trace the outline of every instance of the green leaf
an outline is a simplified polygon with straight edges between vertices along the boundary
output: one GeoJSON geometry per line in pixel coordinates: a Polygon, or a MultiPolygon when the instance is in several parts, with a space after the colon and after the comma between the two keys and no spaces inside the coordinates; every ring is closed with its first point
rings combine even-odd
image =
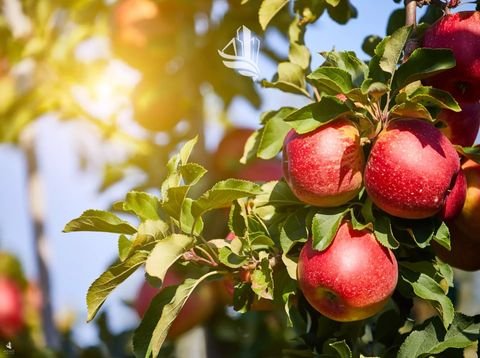
{"type": "Polygon", "coordinates": [[[132,242],[124,235],[120,235],[119,238],[118,243],[118,247],[119,257],[121,261],[123,261],[127,258],[129,253],[132,246],[132,242]]]}
{"type": "Polygon", "coordinates": [[[139,224],[138,231],[138,236],[147,236],[151,237],[155,240],[158,240],[167,236],[170,229],[168,224],[162,220],[147,220],[139,224]]]}
{"type": "Polygon", "coordinates": [[[340,68],[334,67],[321,66],[311,73],[307,77],[314,86],[322,93],[335,96],[336,94],[349,92],[354,87],[350,73],[340,68]]]}
{"type": "Polygon", "coordinates": [[[179,152],[179,156],[180,162],[182,165],[186,165],[195,146],[198,141],[198,136],[196,136],[190,140],[187,141],[182,147],[179,152]]]}
{"type": "Polygon", "coordinates": [[[451,248],[450,236],[450,232],[448,227],[446,223],[442,221],[441,223],[434,234],[433,240],[448,250],[452,249],[451,248]]]}
{"type": "Polygon", "coordinates": [[[433,122],[433,119],[430,113],[426,107],[419,103],[418,103],[408,101],[403,103],[396,105],[392,107],[389,113],[391,117],[397,118],[412,118],[425,119],[433,122]]]}
{"type": "Polygon", "coordinates": [[[243,237],[247,228],[247,213],[244,205],[242,205],[238,199],[232,205],[229,215],[229,223],[228,221],[229,230],[239,236],[243,237]]]}
{"type": "Polygon", "coordinates": [[[253,233],[250,233],[249,236],[250,246],[251,250],[256,251],[263,249],[269,249],[274,247],[275,245],[274,241],[269,237],[263,233],[261,232],[257,232],[253,233]]]}
{"type": "Polygon", "coordinates": [[[262,186],[263,194],[256,196],[254,200],[257,207],[272,205],[278,208],[292,206],[304,206],[306,205],[302,202],[295,196],[286,182],[282,180],[277,182],[271,182],[267,183],[262,186]]]}
{"type": "Polygon", "coordinates": [[[269,159],[273,158],[281,151],[285,137],[291,128],[284,120],[287,116],[291,114],[295,109],[291,107],[284,107],[279,110],[270,112],[265,115],[266,119],[266,122],[261,132],[261,136],[257,152],[257,156],[263,159],[269,159]]]}
{"type": "Polygon", "coordinates": [[[349,346],[348,345],[345,340],[341,340],[343,341],[335,341],[327,344],[330,348],[331,346],[331,350],[328,350],[328,353],[332,354],[332,357],[339,358],[352,358],[352,353],[349,346]]]}
{"type": "Polygon", "coordinates": [[[359,87],[364,80],[368,72],[368,66],[356,56],[355,52],[351,51],[343,51],[339,52],[333,51],[328,52],[322,52],[321,54],[325,59],[324,66],[336,67],[349,73],[352,82],[355,87],[359,87]]]}
{"type": "Polygon", "coordinates": [[[231,248],[227,247],[223,247],[219,249],[219,261],[224,265],[231,268],[239,268],[241,267],[247,262],[248,258],[244,256],[241,256],[232,252],[231,248]]]}
{"type": "Polygon", "coordinates": [[[263,30],[265,30],[269,23],[278,12],[287,4],[288,4],[289,0],[263,0],[259,10],[259,22],[263,30]]]}
{"type": "Polygon", "coordinates": [[[440,285],[435,280],[424,273],[412,271],[404,266],[400,265],[400,276],[403,281],[412,287],[415,296],[431,301],[437,308],[442,317],[444,327],[447,328],[452,323],[454,316],[454,308],[452,303],[445,293],[440,285]]]}
{"type": "Polygon", "coordinates": [[[307,241],[308,237],[306,222],[307,209],[303,209],[295,212],[289,215],[281,227],[280,232],[280,243],[282,250],[282,260],[286,267],[289,275],[292,279],[296,280],[297,263],[288,256],[289,251],[298,243],[303,243],[307,241]]]}
{"type": "Polygon", "coordinates": [[[92,231],[97,232],[103,232],[116,233],[130,235],[136,233],[137,231],[133,226],[112,213],[99,210],[87,210],[79,217],[70,221],[63,230],[63,232],[92,231]]]}
{"type": "MultiPolygon", "coordinates": [[[[405,224],[406,228],[400,228],[407,231],[410,236],[420,248],[424,248],[428,246],[430,242],[435,236],[440,227],[442,222],[435,218],[426,218],[428,219],[415,220],[405,224]]],[[[443,230],[439,234],[440,238],[441,237],[443,230]]]]}
{"type": "Polygon", "coordinates": [[[179,220],[183,204],[184,201],[190,188],[190,187],[186,185],[184,186],[179,186],[171,187],[166,190],[166,195],[162,204],[162,208],[168,215],[177,220],[179,220]]]}
{"type": "Polygon", "coordinates": [[[132,256],[128,257],[125,261],[111,265],[100,277],[95,280],[89,288],[87,294],[87,306],[88,314],[87,321],[91,321],[95,316],[98,311],[103,304],[109,294],[120,284],[136,271],[138,267],[144,263],[149,252],[141,251],[136,251],[132,256]]]}
{"type": "Polygon", "coordinates": [[[473,345],[477,341],[480,329],[480,316],[469,317],[456,312],[452,325],[446,331],[439,318],[435,317],[429,320],[415,330],[410,333],[401,346],[397,358],[408,358],[413,357],[424,358],[439,354],[451,348],[458,349],[462,349],[473,345]]]}
{"type": "Polygon", "coordinates": [[[206,274],[198,279],[188,278],[181,284],[177,286],[170,286],[163,289],[155,296],[142,321],[134,334],[133,340],[134,352],[137,357],[157,357],[169,331],[170,327],[187,300],[198,285],[207,278],[218,273],[214,271],[206,274]]]}
{"type": "Polygon", "coordinates": [[[377,240],[384,246],[391,249],[396,249],[399,247],[399,243],[396,239],[392,231],[392,227],[391,222],[388,216],[383,215],[376,218],[374,222],[374,234],[377,240]]]}
{"type": "Polygon", "coordinates": [[[263,87],[268,88],[276,88],[281,90],[285,92],[303,95],[310,98],[310,95],[306,89],[306,84],[304,71],[300,65],[294,63],[288,62],[281,62],[278,66],[278,78],[270,82],[263,79],[261,83],[263,87]]]}
{"type": "Polygon", "coordinates": [[[159,280],[163,282],[166,273],[170,266],[176,262],[185,252],[192,248],[195,242],[194,238],[190,236],[178,234],[174,234],[157,242],[155,246],[149,255],[146,261],[145,272],[151,277],[159,280]]]}
{"type": "Polygon", "coordinates": [[[328,5],[327,10],[330,17],[335,21],[340,24],[345,24],[352,18],[356,18],[358,14],[357,9],[353,6],[349,0],[330,0],[330,2],[338,3],[334,6],[328,5]]]}
{"type": "Polygon", "coordinates": [[[340,211],[336,210],[331,210],[330,212],[320,213],[316,213],[313,218],[312,225],[313,247],[315,250],[322,251],[328,248],[334,238],[343,219],[347,212],[345,209],[340,209],[340,211]]]}
{"type": "Polygon", "coordinates": [[[348,106],[337,98],[329,96],[323,96],[320,101],[306,106],[295,111],[285,118],[285,121],[289,123],[299,134],[303,134],[312,131],[325,124],[337,118],[344,116],[351,112],[348,106]]]}
{"type": "Polygon", "coordinates": [[[457,112],[461,111],[461,108],[456,100],[448,92],[431,87],[421,86],[417,88],[410,94],[408,96],[409,101],[422,104],[424,106],[434,106],[438,108],[448,109],[457,112]]]}
{"type": "Polygon", "coordinates": [[[262,193],[261,187],[254,183],[248,181],[236,179],[227,179],[227,180],[216,183],[213,187],[192,203],[192,213],[194,217],[198,217],[210,210],[227,207],[231,205],[232,201],[244,197],[258,195],[262,193]]]}
{"type": "Polygon", "coordinates": [[[437,74],[455,66],[455,59],[451,50],[447,49],[418,48],[410,55],[406,62],[400,65],[393,78],[394,85],[397,90],[402,88],[411,83],[437,74]]]}
{"type": "Polygon", "coordinates": [[[192,212],[193,208],[194,201],[190,198],[186,198],[183,203],[182,208],[180,220],[180,227],[183,232],[187,234],[196,235],[200,235],[203,230],[204,226],[202,218],[194,216],[192,212]]]}
{"type": "Polygon", "coordinates": [[[179,171],[186,185],[191,186],[196,184],[207,172],[207,170],[202,166],[196,163],[187,163],[180,166],[179,167],[179,171]]]}
{"type": "Polygon", "coordinates": [[[404,47],[412,31],[412,27],[411,26],[407,27],[403,27],[394,32],[391,36],[388,36],[381,42],[382,46],[376,48],[375,55],[379,57],[379,65],[382,70],[393,75],[396,69],[402,55],[404,47]]]}
{"type": "Polygon", "coordinates": [[[261,258],[260,264],[257,267],[251,274],[252,289],[258,296],[269,300],[273,300],[274,280],[273,282],[272,269],[268,256],[261,258]]]}
{"type": "Polygon", "coordinates": [[[154,220],[159,219],[158,211],[159,209],[159,200],[154,196],[144,192],[140,192],[132,191],[127,194],[125,201],[123,205],[124,210],[133,212],[136,215],[143,221],[146,220],[154,220]]]}
{"type": "Polygon", "coordinates": [[[480,163],[480,146],[477,145],[472,147],[461,147],[457,145],[455,147],[460,154],[465,157],[472,160],[477,163],[480,163]]]}

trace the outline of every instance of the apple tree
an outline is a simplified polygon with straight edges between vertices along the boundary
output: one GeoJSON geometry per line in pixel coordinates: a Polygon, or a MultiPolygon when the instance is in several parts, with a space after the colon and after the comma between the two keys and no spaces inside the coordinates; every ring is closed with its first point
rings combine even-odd
{"type": "MultiPolygon", "coordinates": [[[[283,157],[283,179],[260,183],[232,178],[209,184],[206,167],[192,160],[203,133],[189,140],[163,164],[165,171],[158,195],[138,190],[127,193],[124,199],[114,204],[111,211],[88,210],[65,226],[65,232],[88,231],[118,234],[118,260],[95,280],[87,292],[88,320],[93,320],[110,293],[137,270],[144,266],[148,283],[158,288],[132,339],[136,356],[159,356],[169,339],[169,332],[189,297],[206,285],[216,286],[216,297],[242,313],[260,308],[279,313],[292,336],[282,347],[286,356],[358,357],[363,356],[401,357],[462,356],[464,349],[477,350],[480,327],[480,317],[458,313],[450,296],[455,284],[452,266],[468,270],[479,270],[477,218],[480,213],[478,147],[473,146],[474,138],[466,140],[456,126],[466,125],[467,131],[479,132],[478,92],[480,69],[477,60],[480,49],[480,14],[475,11],[457,11],[458,1],[406,1],[405,8],[391,14],[385,38],[369,36],[362,45],[371,58],[364,62],[353,51],[322,51],[323,64],[311,69],[311,54],[304,41],[305,32],[320,16],[328,16],[342,24],[357,14],[350,0],[328,1],[302,0],[293,1],[264,0],[259,4],[253,1],[231,2],[229,16],[257,22],[264,30],[277,19],[283,19],[278,29],[288,36],[290,44],[288,58],[278,63],[278,72],[274,79],[261,81],[262,86],[308,97],[310,103],[300,108],[280,107],[261,115],[259,128],[247,140],[241,161],[283,157]],[[173,269],[185,272],[182,282],[166,285],[168,273],[173,269]],[[426,320],[418,311],[422,303],[434,308],[434,313],[426,320]],[[256,17],[241,17],[243,6],[255,10],[256,17]],[[428,6],[418,25],[416,18],[417,6],[428,6]],[[478,105],[470,117],[461,115],[464,107],[478,105]],[[225,229],[225,236],[212,235],[220,225],[225,229]],[[445,119],[454,114],[458,120],[445,119]]],[[[176,30],[162,27],[150,29],[165,36],[176,30]]],[[[161,47],[151,47],[153,60],[162,55],[161,47]]]]}

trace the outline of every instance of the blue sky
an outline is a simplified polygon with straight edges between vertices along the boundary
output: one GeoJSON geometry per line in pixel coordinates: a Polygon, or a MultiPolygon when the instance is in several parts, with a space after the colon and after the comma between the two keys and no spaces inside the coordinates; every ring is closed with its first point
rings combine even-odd
{"type": "MultiPolygon", "coordinates": [[[[44,183],[44,194],[53,290],[54,308],[57,313],[68,310],[77,313],[76,339],[83,344],[95,342],[96,334],[92,325],[85,324],[86,314],[85,295],[90,284],[115,257],[117,245],[117,236],[91,233],[62,234],[62,230],[66,222],[90,208],[104,209],[128,189],[128,185],[117,186],[103,194],[97,194],[102,161],[107,156],[108,149],[87,125],[76,122],[59,123],[54,117],[44,117],[34,125],[38,135],[37,147],[41,173],[44,183]],[[80,150],[92,154],[94,160],[85,170],[79,170],[80,163],[76,154],[80,150]],[[82,137],[89,137],[88,142],[82,137]]],[[[31,230],[28,215],[24,158],[19,150],[9,145],[1,145],[0,150],[0,226],[0,248],[18,254],[28,275],[35,278],[35,267],[33,262],[31,230]]],[[[392,10],[401,6],[390,0],[376,1],[353,1],[359,12],[359,18],[353,20],[346,26],[341,26],[324,17],[307,33],[307,44],[312,51],[314,67],[321,62],[318,52],[332,49],[356,51],[360,57],[366,58],[360,47],[365,36],[372,34],[384,35],[388,17],[392,10]]],[[[111,313],[112,325],[117,330],[136,325],[136,316],[120,302],[131,299],[143,277],[139,272],[117,289],[108,300],[106,307],[111,313]]],[[[259,113],[242,100],[236,100],[229,112],[233,122],[243,126],[256,126],[259,113]]],[[[262,111],[274,109],[284,105],[300,105],[306,101],[297,97],[283,94],[276,90],[262,90],[264,100],[262,111]]],[[[269,78],[276,70],[269,61],[261,59],[259,65],[265,77],[269,78]]],[[[219,135],[218,130],[206,133],[212,146],[219,135]]],[[[279,46],[287,46],[277,41],[279,46]]]]}

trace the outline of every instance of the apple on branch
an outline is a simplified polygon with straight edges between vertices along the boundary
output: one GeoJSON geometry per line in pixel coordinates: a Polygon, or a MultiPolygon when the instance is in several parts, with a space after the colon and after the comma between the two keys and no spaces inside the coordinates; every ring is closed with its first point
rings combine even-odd
{"type": "Polygon", "coordinates": [[[323,251],[317,251],[313,249],[311,239],[307,241],[300,252],[297,275],[300,288],[308,302],[319,312],[329,318],[338,321],[355,321],[370,317],[382,310],[396,287],[398,276],[398,268],[396,258],[391,250],[381,245],[376,239],[373,233],[367,230],[354,230],[351,223],[347,221],[342,223],[330,246],[323,251]]]}
{"type": "Polygon", "coordinates": [[[444,48],[451,49],[456,59],[456,66],[446,71],[425,80],[424,83],[450,92],[458,101],[465,102],[475,102],[480,100],[480,12],[476,11],[464,11],[459,13],[447,14],[441,18],[425,31],[423,42],[423,47],[428,48],[444,48]]]}
{"type": "Polygon", "coordinates": [[[21,331],[24,326],[24,319],[23,304],[22,291],[19,285],[13,280],[6,277],[0,277],[0,337],[7,338],[12,338],[21,331]]]}
{"type": "MultiPolygon", "coordinates": [[[[457,188],[460,193],[448,199],[460,170],[460,162],[459,157],[455,149],[448,139],[435,127],[430,123],[416,119],[400,119],[392,122],[380,133],[372,147],[365,169],[365,186],[368,194],[374,203],[381,209],[394,216],[410,219],[418,219],[430,217],[441,211],[448,200],[462,200],[461,188],[457,188]]],[[[461,204],[451,202],[448,204],[457,210],[461,204]]]]}
{"type": "Polygon", "coordinates": [[[442,110],[436,118],[446,126],[440,129],[442,132],[453,144],[468,147],[473,145],[479,131],[480,125],[480,103],[477,102],[473,103],[460,103],[461,112],[456,112],[446,109],[442,110]]]}
{"type": "Polygon", "coordinates": [[[349,119],[341,118],[330,122],[309,133],[299,134],[292,130],[285,139],[283,150],[283,166],[285,179],[296,196],[302,201],[308,204],[321,207],[334,207],[344,204],[355,197],[362,188],[362,179],[364,164],[364,156],[357,127],[349,119]]]}

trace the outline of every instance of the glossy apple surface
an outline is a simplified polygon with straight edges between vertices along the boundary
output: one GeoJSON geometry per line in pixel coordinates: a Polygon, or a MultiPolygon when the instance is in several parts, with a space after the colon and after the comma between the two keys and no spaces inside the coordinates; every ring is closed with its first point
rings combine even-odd
{"type": "Polygon", "coordinates": [[[365,185],[368,195],[377,206],[389,214],[403,218],[412,219],[418,219],[433,216],[443,208],[447,197],[454,184],[454,179],[460,169],[460,163],[458,155],[455,149],[448,139],[436,128],[432,124],[425,121],[413,119],[400,119],[391,123],[384,131],[380,133],[372,147],[365,169],[365,185]]]}
{"type": "Polygon", "coordinates": [[[443,16],[428,29],[425,32],[423,43],[423,47],[430,48],[444,48],[451,49],[456,60],[456,66],[453,68],[425,80],[426,84],[448,91],[459,101],[472,102],[480,100],[480,12],[476,11],[464,11],[443,16]]]}
{"type": "MultiPolygon", "coordinates": [[[[167,336],[172,340],[199,324],[205,321],[213,313],[215,306],[215,302],[214,291],[211,285],[207,284],[200,284],[188,299],[171,326],[167,336]]],[[[153,287],[146,282],[144,282],[141,287],[134,302],[134,307],[140,317],[143,317],[153,299],[160,289],[153,287]]],[[[181,284],[183,280],[182,276],[175,271],[169,270],[166,275],[162,287],[166,287],[181,284]]]]}
{"type": "Polygon", "coordinates": [[[22,292],[18,284],[14,281],[5,277],[0,277],[0,337],[8,338],[12,338],[21,331],[24,325],[23,304],[22,292]]]}
{"type": "Polygon", "coordinates": [[[300,288],[308,302],[319,312],[329,318],[338,321],[354,321],[364,319],[374,315],[382,309],[395,289],[398,277],[398,270],[396,258],[390,250],[379,243],[371,232],[365,230],[361,231],[354,230],[349,222],[344,222],[340,227],[331,245],[325,250],[320,252],[313,249],[311,240],[307,241],[301,251],[299,258],[297,275],[300,288]]]}
{"type": "Polygon", "coordinates": [[[441,128],[442,133],[454,144],[467,147],[473,145],[479,131],[480,123],[480,103],[477,102],[471,103],[460,104],[462,111],[460,112],[455,112],[443,109],[437,117],[437,119],[445,124],[445,127],[441,128]]]}
{"type": "Polygon", "coordinates": [[[283,166],[285,179],[298,199],[308,204],[323,207],[334,207],[344,204],[356,196],[362,187],[362,179],[364,163],[364,156],[360,141],[358,129],[350,120],[341,118],[326,124],[311,132],[301,135],[292,130],[286,137],[283,150],[283,166]]]}

